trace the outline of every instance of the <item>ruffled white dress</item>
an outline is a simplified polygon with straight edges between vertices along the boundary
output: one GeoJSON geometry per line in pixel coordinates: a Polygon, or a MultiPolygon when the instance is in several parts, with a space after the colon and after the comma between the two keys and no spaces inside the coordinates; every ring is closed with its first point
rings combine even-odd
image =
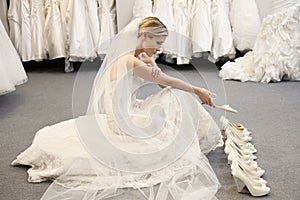
{"type": "Polygon", "coordinates": [[[254,46],[253,51],[247,53],[244,57],[238,58],[233,62],[228,62],[223,65],[218,75],[223,79],[233,79],[242,81],[268,82],[272,81],[277,82],[283,80],[300,80],[300,54],[299,50],[300,46],[300,5],[298,4],[294,5],[287,8],[269,15],[263,20],[262,25],[254,46]]]}
{"type": "MultiPolygon", "coordinates": [[[[124,135],[117,132],[107,123],[107,116],[103,114],[89,115],[69,120],[50,126],[45,127],[37,132],[35,137],[31,146],[18,156],[12,163],[12,165],[27,165],[31,166],[28,172],[28,182],[39,182],[60,177],[56,181],[58,184],[68,188],[93,182],[93,186],[99,189],[114,193],[114,190],[120,188],[131,188],[140,189],[146,187],[151,187],[157,184],[162,184],[160,190],[157,195],[164,200],[170,192],[174,199],[180,199],[184,197],[188,199],[212,199],[219,187],[219,182],[210,165],[203,153],[207,153],[219,146],[223,145],[222,136],[218,127],[209,114],[195,98],[191,94],[173,89],[167,87],[152,95],[142,100],[133,96],[134,100],[132,106],[131,118],[139,127],[147,128],[149,122],[142,117],[148,114],[152,107],[159,104],[164,110],[165,116],[167,120],[161,133],[146,141],[136,140],[130,135],[124,135]],[[192,137],[191,144],[187,148],[179,159],[160,169],[152,172],[136,173],[115,170],[99,163],[97,168],[93,167],[90,162],[93,158],[86,148],[78,134],[79,127],[78,124],[85,123],[87,128],[82,131],[88,131],[95,121],[99,126],[107,139],[117,147],[123,149],[130,153],[137,154],[143,149],[148,148],[147,151],[152,152],[158,152],[174,143],[174,139],[180,128],[180,124],[183,119],[180,118],[182,110],[178,109],[183,105],[178,105],[178,100],[174,94],[178,92],[181,94],[185,101],[188,114],[189,122],[195,125],[199,125],[197,130],[196,137],[192,137]],[[180,183],[183,187],[190,187],[190,189],[184,188],[182,191],[188,190],[189,196],[180,193],[180,183]],[[188,182],[183,181],[185,178],[189,180],[188,182]],[[192,116],[200,116],[197,118],[192,116]]],[[[133,76],[134,84],[133,91],[143,83],[142,79],[133,76]]],[[[111,152],[103,146],[102,153],[110,158],[111,152]]],[[[165,155],[165,159],[173,155],[176,150],[172,151],[165,155]]],[[[183,130],[185,137],[190,134],[187,130],[183,130]]],[[[92,143],[97,144],[94,138],[92,143]]],[[[101,148],[101,141],[99,141],[99,147],[101,148]]]]}
{"type": "Polygon", "coordinates": [[[12,43],[11,42],[9,37],[1,21],[0,22],[0,47],[1,45],[0,52],[0,95],[2,95],[13,91],[16,89],[15,86],[18,85],[25,83],[27,80],[27,76],[24,69],[18,54],[17,53],[12,43]]]}

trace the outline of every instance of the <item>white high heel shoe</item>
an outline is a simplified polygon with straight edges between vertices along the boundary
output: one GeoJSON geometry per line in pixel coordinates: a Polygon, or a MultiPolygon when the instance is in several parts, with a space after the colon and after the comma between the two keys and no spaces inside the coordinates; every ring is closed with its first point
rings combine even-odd
{"type": "Polygon", "coordinates": [[[248,135],[248,136],[252,134],[252,132],[247,129],[243,124],[237,123],[239,124],[234,124],[232,123],[235,127],[237,129],[248,135]]]}
{"type": "Polygon", "coordinates": [[[236,184],[238,192],[242,192],[243,188],[244,189],[245,185],[252,196],[262,196],[266,195],[270,192],[270,188],[266,186],[266,184],[259,182],[255,181],[256,178],[257,180],[257,176],[255,179],[252,177],[247,175],[244,171],[240,166],[237,167],[233,169],[235,170],[232,170],[232,174],[236,184]]]}
{"type": "Polygon", "coordinates": [[[246,142],[250,142],[252,139],[252,137],[246,135],[242,135],[244,134],[237,132],[236,130],[232,130],[229,126],[226,130],[225,128],[225,134],[227,138],[229,137],[233,138],[233,137],[240,141],[246,142]]]}
{"type": "Polygon", "coordinates": [[[240,167],[244,170],[244,172],[248,174],[249,176],[260,177],[265,173],[265,170],[261,169],[258,165],[257,162],[250,159],[245,161],[246,160],[244,160],[238,156],[235,156],[232,161],[231,168],[233,170],[237,167],[239,166],[240,167]]]}
{"type": "Polygon", "coordinates": [[[237,148],[233,149],[235,150],[230,151],[230,152],[227,157],[228,163],[229,164],[231,164],[233,160],[236,155],[237,154],[245,160],[252,159],[250,160],[255,160],[258,158],[254,155],[253,155],[249,149],[242,150],[237,148]]]}
{"type": "MultiPolygon", "coordinates": [[[[235,170],[236,167],[241,167],[248,176],[252,179],[253,179],[253,181],[263,184],[267,184],[267,181],[259,176],[260,175],[252,175],[254,174],[250,172],[252,171],[246,168],[243,168],[243,167],[243,166],[240,165],[236,162],[234,160],[231,166],[231,169],[232,171],[235,170]]],[[[253,162],[252,160],[251,165],[256,165],[257,167],[257,163],[254,160],[253,162]],[[255,162],[256,164],[252,163],[255,162]]],[[[247,164],[246,165],[247,167],[247,164]]],[[[264,174],[264,171],[263,172],[264,174]]]]}
{"type": "Polygon", "coordinates": [[[235,143],[230,137],[226,139],[225,144],[224,152],[227,154],[229,154],[234,148],[238,148],[244,150],[249,149],[249,150],[252,154],[257,153],[257,151],[254,147],[254,145],[248,142],[247,143],[245,142],[239,141],[237,145],[237,143],[235,143]]]}
{"type": "Polygon", "coordinates": [[[213,107],[224,111],[235,113],[237,113],[237,110],[236,110],[231,107],[229,106],[231,105],[225,104],[223,105],[216,105],[213,107]]]}
{"type": "Polygon", "coordinates": [[[249,136],[251,135],[251,131],[247,130],[247,128],[245,128],[245,126],[241,124],[234,124],[234,123],[229,121],[228,119],[223,116],[221,116],[220,121],[222,125],[222,129],[225,130],[229,127],[227,126],[231,126],[239,132],[244,136],[249,136]]]}
{"type": "Polygon", "coordinates": [[[248,142],[247,142],[240,140],[240,138],[232,136],[231,134],[227,133],[226,132],[230,132],[229,131],[230,130],[225,131],[226,136],[227,137],[226,142],[228,139],[228,142],[232,142],[231,141],[239,147],[243,147],[245,149],[249,149],[256,153],[257,151],[252,143],[248,142]]]}

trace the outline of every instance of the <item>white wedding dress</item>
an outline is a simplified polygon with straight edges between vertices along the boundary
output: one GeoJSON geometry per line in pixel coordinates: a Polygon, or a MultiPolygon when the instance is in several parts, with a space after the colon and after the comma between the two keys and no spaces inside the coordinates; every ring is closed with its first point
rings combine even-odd
{"type": "Polygon", "coordinates": [[[178,65],[187,64],[189,64],[189,62],[192,56],[191,43],[190,38],[189,40],[190,30],[189,26],[190,24],[189,13],[191,12],[191,8],[192,6],[191,1],[185,0],[173,0],[173,9],[175,26],[176,36],[176,44],[177,54],[176,56],[178,65]]]}
{"type": "Polygon", "coordinates": [[[127,37],[124,28],[121,33],[117,35],[94,81],[94,85],[91,95],[87,115],[65,121],[43,128],[37,132],[31,146],[23,152],[13,161],[11,165],[30,165],[28,182],[39,182],[47,180],[55,180],[41,199],[102,199],[120,195],[119,190],[123,188],[130,188],[148,199],[166,200],[169,195],[175,199],[190,199],[200,200],[213,199],[220,185],[216,176],[204,154],[208,153],[215,148],[223,145],[222,135],[217,125],[209,114],[192,94],[167,87],[142,99],[137,99],[140,89],[148,83],[133,74],[128,68],[132,55],[128,50],[128,45],[132,46],[136,44],[137,27],[136,22],[141,22],[137,19],[127,26],[135,31],[127,37]],[[141,191],[150,190],[148,195],[141,191]],[[154,186],[159,186],[158,190],[154,191],[154,186]]]}
{"type": "Polygon", "coordinates": [[[8,34],[9,34],[8,18],[7,14],[8,10],[8,8],[7,1],[2,1],[0,4],[0,19],[8,34]]]}
{"type": "Polygon", "coordinates": [[[212,25],[213,39],[212,48],[208,59],[212,62],[217,62],[220,58],[224,57],[228,57],[230,58],[235,57],[235,50],[233,42],[233,37],[231,29],[231,26],[228,13],[228,2],[223,0],[212,0],[211,2],[212,8],[211,13],[212,11],[212,25]]]}
{"type": "MultiPolygon", "coordinates": [[[[144,100],[135,100],[135,110],[133,115],[138,116],[149,112],[149,108],[156,105],[162,106],[167,113],[169,120],[175,123],[175,127],[172,123],[166,124],[165,133],[149,142],[153,145],[146,143],[138,143],[129,137],[130,143],[123,143],[124,138],[118,136],[109,126],[105,115],[85,116],[61,122],[44,128],[38,131],[33,141],[32,145],[19,155],[12,163],[12,165],[27,165],[32,167],[28,171],[28,181],[36,183],[48,180],[52,180],[59,177],[59,184],[69,188],[90,182],[100,174],[91,166],[90,161],[92,157],[85,148],[78,134],[78,123],[92,119],[96,121],[103,129],[107,138],[112,141],[119,147],[125,148],[136,153],[146,145],[152,147],[146,151],[156,152],[166,147],[172,143],[180,125],[180,111],[176,102],[177,100],[173,93],[171,88],[166,88],[144,100]],[[64,176],[64,174],[69,173],[74,170],[73,176],[64,176]]],[[[192,95],[186,93],[185,96],[187,105],[190,112],[196,112],[189,115],[193,116],[199,111],[201,118],[195,119],[200,125],[197,133],[198,137],[193,140],[191,145],[180,159],[168,166],[159,170],[149,173],[140,174],[120,172],[112,170],[105,165],[100,166],[101,174],[98,187],[102,189],[113,188],[140,188],[149,187],[172,179],[168,186],[169,189],[176,188],[175,183],[188,176],[198,176],[190,180],[199,184],[198,193],[205,193],[205,190],[212,190],[214,194],[218,189],[218,180],[210,166],[208,160],[203,154],[209,152],[217,147],[222,145],[222,137],[218,127],[209,114],[192,95]]],[[[141,80],[135,77],[135,84],[140,84],[141,80]]],[[[141,123],[143,119],[136,117],[136,123],[141,123]]],[[[139,126],[145,126],[149,123],[144,121],[144,124],[139,124],[139,126]]],[[[110,154],[107,150],[103,148],[103,152],[110,154]]],[[[211,199],[209,197],[198,199],[211,199]]]]}
{"type": "Polygon", "coordinates": [[[263,20],[260,31],[254,45],[253,51],[249,52],[242,57],[235,59],[235,63],[229,61],[223,65],[218,75],[223,79],[226,80],[230,79],[239,80],[243,82],[247,81],[262,82],[278,82],[284,80],[300,80],[300,54],[299,50],[300,46],[300,4],[292,4],[288,1],[274,1],[272,13],[263,20]]]}
{"type": "Polygon", "coordinates": [[[100,18],[99,22],[100,26],[99,40],[97,42],[97,52],[102,58],[106,55],[112,40],[117,33],[116,18],[116,8],[115,1],[113,0],[98,0],[98,1],[100,5],[100,9],[98,15],[100,18]]]}
{"type": "Polygon", "coordinates": [[[190,27],[192,44],[192,48],[193,56],[197,57],[201,57],[210,52],[212,48],[213,33],[212,30],[211,8],[212,4],[210,0],[194,0],[193,2],[191,14],[191,23],[190,27]]]}
{"type": "Polygon", "coordinates": [[[163,49],[163,53],[167,56],[165,56],[167,61],[172,62],[171,60],[176,57],[177,52],[175,25],[174,17],[172,0],[167,0],[163,1],[159,0],[155,0],[154,2],[154,6],[153,10],[154,16],[158,17],[166,26],[169,32],[169,34],[167,38],[162,47],[163,49]]]}
{"type": "Polygon", "coordinates": [[[0,47],[1,45],[0,52],[0,95],[2,95],[13,91],[16,89],[15,86],[18,85],[25,83],[27,80],[27,76],[24,69],[19,57],[13,45],[10,40],[5,28],[0,19],[0,47]]]}
{"type": "Polygon", "coordinates": [[[231,0],[230,9],[230,21],[232,29],[233,37],[234,44],[235,48],[241,51],[249,50],[253,49],[254,44],[260,28],[260,18],[258,9],[255,0],[243,1],[245,0],[231,0]]]}

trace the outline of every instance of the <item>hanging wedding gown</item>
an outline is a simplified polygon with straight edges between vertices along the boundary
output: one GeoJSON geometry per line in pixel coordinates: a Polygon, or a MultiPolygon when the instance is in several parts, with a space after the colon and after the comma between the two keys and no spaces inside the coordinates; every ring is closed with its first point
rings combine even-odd
{"type": "Polygon", "coordinates": [[[48,126],[38,131],[31,146],[22,153],[13,161],[12,165],[30,165],[28,182],[41,182],[49,179],[54,181],[41,199],[102,199],[119,195],[123,196],[129,192],[140,193],[148,199],[166,200],[168,196],[174,199],[204,200],[213,199],[219,187],[219,182],[204,154],[209,152],[219,146],[223,145],[222,136],[218,127],[209,114],[194,96],[186,92],[168,87],[143,99],[137,99],[138,91],[147,84],[143,79],[135,76],[132,70],[133,56],[137,39],[138,24],[142,19],[135,19],[122,32],[117,35],[96,76],[90,98],[87,115],[48,126]],[[120,190],[123,188],[133,188],[130,190],[120,190]],[[153,189],[155,185],[159,190],[153,189]]]}
{"type": "Polygon", "coordinates": [[[101,21],[99,21],[100,26],[100,30],[98,43],[97,52],[102,58],[106,55],[112,40],[116,34],[117,33],[116,20],[116,8],[115,1],[113,0],[98,0],[100,7],[100,11],[99,15],[101,21]]]}
{"type": "Polygon", "coordinates": [[[30,1],[28,0],[24,0],[20,2],[21,6],[21,45],[22,49],[21,47],[22,56],[21,54],[22,61],[30,61],[31,59],[32,52],[31,41],[32,41],[31,34],[31,25],[30,20],[31,16],[30,9],[30,1]]]}
{"type": "MultiPolygon", "coordinates": [[[[260,31],[254,45],[253,51],[249,52],[242,57],[235,60],[235,62],[228,62],[224,64],[218,75],[223,79],[231,79],[243,81],[267,82],[266,83],[273,81],[276,82],[283,80],[300,80],[300,54],[299,50],[300,46],[300,4],[295,4],[295,0],[293,4],[288,1],[274,1],[272,5],[281,3],[279,7],[276,6],[276,12],[274,11],[263,20],[260,31]]],[[[300,3],[299,0],[296,1],[300,3]]]]}
{"type": "Polygon", "coordinates": [[[21,14],[21,5],[20,1],[16,0],[11,0],[8,12],[8,18],[10,30],[9,36],[20,57],[22,58],[22,40],[21,35],[22,31],[21,26],[22,21],[21,14]]]}
{"type": "Polygon", "coordinates": [[[4,27],[8,34],[9,34],[8,18],[7,14],[8,10],[7,2],[8,1],[4,0],[2,2],[1,0],[0,7],[0,20],[1,20],[4,27]]]}
{"type": "Polygon", "coordinates": [[[163,1],[159,0],[155,0],[154,3],[153,14],[161,20],[166,26],[169,32],[169,34],[162,47],[164,52],[166,61],[171,62],[173,62],[171,60],[176,57],[177,48],[176,47],[176,39],[175,24],[173,11],[173,7],[172,0],[167,0],[163,1]]]}
{"type": "Polygon", "coordinates": [[[191,14],[191,23],[190,27],[192,44],[192,48],[193,56],[197,57],[201,57],[211,51],[212,47],[212,42],[213,36],[212,29],[211,8],[211,0],[194,0],[193,3],[191,14]]]}
{"type": "Polygon", "coordinates": [[[38,0],[31,0],[31,9],[30,7],[31,12],[30,16],[31,36],[31,45],[32,51],[31,55],[30,60],[40,61],[46,59],[47,57],[47,53],[45,45],[44,34],[45,17],[44,14],[44,1],[38,0]]]}
{"type": "Polygon", "coordinates": [[[191,12],[191,8],[192,6],[191,1],[185,0],[173,0],[173,9],[175,26],[176,36],[176,41],[177,57],[176,55],[178,65],[185,64],[189,64],[189,60],[192,58],[191,42],[189,38],[190,32],[190,26],[189,13],[191,12]]]}
{"type": "Polygon", "coordinates": [[[258,9],[255,0],[243,1],[245,0],[231,0],[230,9],[230,21],[232,29],[233,36],[233,40],[235,48],[241,51],[254,49],[253,48],[254,44],[258,33],[259,33],[260,25],[260,18],[258,9]]]}
{"type": "Polygon", "coordinates": [[[66,57],[66,52],[65,39],[62,27],[66,25],[62,24],[62,22],[61,12],[60,11],[60,7],[59,7],[61,2],[58,0],[45,0],[45,24],[44,28],[45,46],[46,47],[49,58],[50,59],[54,59],[66,57]]]}
{"type": "Polygon", "coordinates": [[[5,29],[0,19],[0,47],[1,45],[0,52],[0,95],[2,95],[11,92],[15,90],[15,86],[18,85],[25,83],[27,80],[27,76],[24,69],[19,57],[5,29]]]}
{"type": "Polygon", "coordinates": [[[212,9],[211,7],[212,17],[212,23],[213,41],[212,48],[208,59],[212,62],[216,62],[222,57],[227,57],[231,58],[235,57],[235,49],[233,43],[233,38],[231,28],[231,26],[228,14],[228,2],[223,0],[213,0],[211,1],[212,9]]]}
{"type": "Polygon", "coordinates": [[[99,33],[98,9],[97,0],[84,1],[80,1],[72,0],[71,2],[70,17],[70,34],[69,43],[70,47],[69,52],[70,61],[78,61],[82,62],[86,60],[92,60],[97,57],[96,46],[98,41],[99,33]]]}

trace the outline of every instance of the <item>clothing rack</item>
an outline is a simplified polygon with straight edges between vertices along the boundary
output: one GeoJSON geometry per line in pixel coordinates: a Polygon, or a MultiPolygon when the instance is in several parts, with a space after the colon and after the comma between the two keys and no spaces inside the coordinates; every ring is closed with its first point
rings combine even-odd
{"type": "MultiPolygon", "coordinates": [[[[24,45],[18,45],[14,42],[14,38],[11,38],[23,61],[36,60],[61,58],[65,57],[65,71],[68,72],[73,70],[73,62],[79,61],[92,60],[99,55],[103,58],[109,45],[109,40],[119,31],[129,23],[133,16],[133,8],[135,4],[135,0],[92,0],[88,2],[96,6],[83,6],[84,3],[76,4],[79,7],[86,7],[89,9],[93,9],[85,13],[84,11],[77,12],[77,10],[71,14],[65,13],[61,14],[70,17],[69,20],[80,14],[84,13],[84,16],[79,16],[75,19],[85,18],[90,18],[92,13],[96,12],[99,14],[100,10],[103,9],[103,4],[107,8],[103,11],[104,17],[100,16],[96,17],[94,16],[92,20],[88,19],[84,20],[84,23],[80,24],[76,22],[75,27],[80,27],[80,32],[83,34],[79,37],[86,39],[81,41],[79,46],[75,46],[77,39],[72,40],[71,38],[77,35],[66,35],[62,36],[65,41],[65,45],[61,45],[61,48],[65,48],[65,52],[49,58],[49,52],[47,56],[42,56],[36,59],[29,56],[22,56],[22,52],[19,47],[24,45]],[[89,52],[89,54],[78,53],[76,50],[85,48],[85,52],[89,52]],[[98,31],[92,28],[99,26],[98,31]],[[101,19],[105,22],[103,27],[101,21],[101,19]],[[91,54],[93,48],[96,51],[91,54]],[[111,7],[115,1],[114,8],[111,7]],[[97,40],[102,38],[102,42],[97,40]],[[115,15],[111,13],[115,11],[115,15]],[[104,34],[101,36],[101,31],[104,34]],[[86,33],[89,35],[84,35],[86,33]]],[[[170,57],[166,56],[166,60],[172,62],[173,58],[180,58],[181,62],[176,64],[188,64],[191,56],[184,57],[178,56],[175,51],[170,57]]],[[[273,1],[270,0],[263,2],[256,0],[257,4],[259,7],[261,17],[267,13],[266,10],[268,7],[268,2],[273,1]]],[[[212,56],[210,60],[214,62],[218,61],[219,57],[225,56],[235,56],[235,52],[231,50],[231,46],[229,49],[219,55],[212,56]]],[[[69,25],[62,25],[61,35],[67,32],[67,28],[69,27],[69,31],[73,28],[69,25]]],[[[55,26],[55,28],[50,27],[46,33],[53,31],[59,32],[59,26],[55,26]]],[[[163,3],[157,0],[138,0],[139,2],[144,1],[150,1],[152,4],[163,3]]],[[[207,56],[207,54],[199,52],[193,55],[194,56],[207,56]]],[[[56,46],[59,40],[52,39],[52,45],[56,46]]],[[[16,0],[7,0],[9,5],[16,0]]],[[[67,0],[63,2],[75,1],[76,2],[85,2],[81,1],[67,0]]],[[[209,0],[209,2],[218,2],[218,0],[209,0]]],[[[55,2],[58,0],[50,0],[47,2],[55,2]]],[[[57,37],[58,34],[53,34],[53,38],[57,37]]],[[[194,2],[195,0],[186,2],[194,2]]],[[[181,47],[174,49],[182,49],[181,47]]],[[[31,0],[27,0],[23,2],[30,1],[31,0]]],[[[47,39],[44,36],[43,39],[47,39]]],[[[49,22],[50,26],[51,22],[49,22]]],[[[174,1],[176,0],[169,0],[174,1]]]]}

